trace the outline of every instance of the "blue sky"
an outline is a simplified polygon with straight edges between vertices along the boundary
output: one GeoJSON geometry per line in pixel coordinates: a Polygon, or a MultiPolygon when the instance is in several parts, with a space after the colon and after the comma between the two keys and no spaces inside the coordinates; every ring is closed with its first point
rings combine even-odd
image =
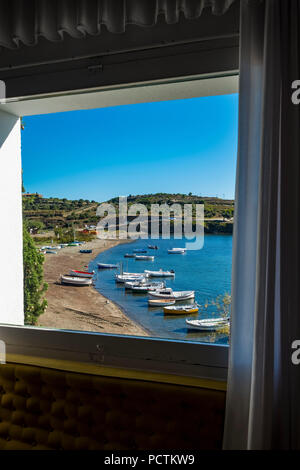
{"type": "Polygon", "coordinates": [[[157,193],[155,192],[178,193],[191,193],[199,195],[234,198],[235,175],[237,142],[238,94],[208,97],[121,106],[99,109],[34,116],[24,118],[25,128],[22,132],[22,162],[25,191],[42,193],[46,197],[56,197],[72,199],[87,199],[101,202],[120,195],[157,193]]]}

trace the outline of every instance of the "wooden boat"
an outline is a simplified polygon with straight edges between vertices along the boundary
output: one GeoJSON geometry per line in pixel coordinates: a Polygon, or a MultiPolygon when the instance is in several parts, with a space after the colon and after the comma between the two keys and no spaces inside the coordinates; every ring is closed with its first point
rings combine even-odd
{"type": "Polygon", "coordinates": [[[138,277],[142,276],[148,278],[146,277],[150,277],[148,275],[143,272],[136,273],[126,272],[121,273],[125,276],[133,276],[138,277]]]}
{"type": "Polygon", "coordinates": [[[174,292],[172,288],[164,288],[166,289],[162,289],[153,291],[149,291],[148,294],[151,298],[169,298],[177,301],[193,299],[195,295],[195,291],[175,291],[174,292]]]}
{"type": "Polygon", "coordinates": [[[118,265],[116,264],[112,264],[98,263],[98,269],[114,269],[118,268],[118,265]]]}
{"type": "Polygon", "coordinates": [[[62,284],[64,284],[76,286],[90,286],[92,283],[92,279],[84,278],[79,277],[75,276],[61,275],[60,279],[62,284]]]}
{"type": "Polygon", "coordinates": [[[186,249],[184,248],[171,248],[173,249],[169,249],[168,252],[170,254],[184,254],[186,253],[186,249]]]}
{"type": "Polygon", "coordinates": [[[145,276],[139,276],[141,277],[133,276],[132,276],[117,274],[115,277],[116,282],[121,283],[123,283],[133,281],[142,281],[146,279],[145,276]]]}
{"type": "Polygon", "coordinates": [[[158,248],[158,246],[154,245],[148,245],[149,250],[150,249],[154,249],[157,250],[158,248]]]}
{"type": "Polygon", "coordinates": [[[133,252],[136,253],[147,253],[147,250],[145,249],[134,249],[133,252]]]}
{"type": "Polygon", "coordinates": [[[85,271],[71,270],[70,269],[69,275],[75,277],[73,276],[77,277],[88,278],[92,278],[94,274],[94,271],[90,272],[85,271]]]}
{"type": "Polygon", "coordinates": [[[199,309],[200,308],[196,305],[183,305],[181,306],[177,306],[171,307],[173,306],[167,306],[163,308],[164,313],[169,314],[191,314],[198,313],[199,309]]]}
{"type": "Polygon", "coordinates": [[[134,287],[139,286],[145,284],[147,280],[146,276],[145,278],[144,278],[140,281],[135,278],[131,281],[125,281],[124,284],[125,289],[131,290],[133,286],[134,287]]]}
{"type": "Polygon", "coordinates": [[[154,289],[159,289],[164,287],[164,284],[162,283],[152,283],[154,284],[148,283],[141,283],[141,285],[133,286],[131,288],[133,292],[140,293],[146,293],[153,290],[154,289]]]}
{"type": "Polygon", "coordinates": [[[218,318],[220,319],[213,319],[193,320],[187,319],[186,322],[187,324],[190,328],[199,330],[204,331],[217,331],[229,326],[229,322],[228,319],[224,319],[218,318]]]}
{"type": "Polygon", "coordinates": [[[175,272],[172,270],[168,271],[164,271],[161,269],[157,271],[155,271],[145,270],[144,273],[148,275],[150,277],[175,277],[175,272]]]}
{"type": "Polygon", "coordinates": [[[148,260],[150,261],[154,261],[155,256],[154,258],[154,256],[140,255],[136,255],[135,258],[136,260],[140,260],[144,261],[148,260]]]}
{"type": "Polygon", "coordinates": [[[127,253],[123,256],[126,258],[135,258],[136,256],[137,255],[133,253],[131,254],[132,253],[127,253]]]}
{"type": "Polygon", "coordinates": [[[148,303],[149,307],[161,307],[170,306],[175,304],[175,300],[165,299],[148,299],[148,303]]]}

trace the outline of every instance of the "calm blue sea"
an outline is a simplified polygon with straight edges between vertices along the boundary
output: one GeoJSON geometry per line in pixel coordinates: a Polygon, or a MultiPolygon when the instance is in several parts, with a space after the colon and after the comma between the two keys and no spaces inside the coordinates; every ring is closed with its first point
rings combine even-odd
{"type": "MultiPolygon", "coordinates": [[[[124,258],[124,254],[128,253],[137,248],[147,248],[148,240],[137,240],[133,242],[120,245],[99,254],[89,265],[89,270],[94,269],[96,273],[95,286],[97,290],[120,306],[126,315],[146,329],[152,337],[168,338],[203,342],[228,343],[227,335],[215,333],[209,333],[191,330],[186,326],[185,319],[190,318],[198,319],[199,315],[185,316],[168,316],[164,314],[162,308],[148,308],[147,294],[134,294],[124,290],[121,284],[115,284],[114,275],[119,270],[97,270],[97,262],[110,263],[118,263],[123,262],[124,271],[141,272],[145,269],[157,270],[161,268],[164,270],[175,269],[175,279],[166,279],[166,284],[176,290],[195,290],[196,295],[195,299],[199,304],[203,304],[214,299],[219,295],[231,292],[232,235],[205,235],[204,246],[201,250],[188,251],[183,255],[174,255],[168,254],[167,250],[174,247],[185,247],[185,240],[152,240],[148,243],[157,245],[159,250],[148,250],[148,254],[155,255],[155,261],[138,261],[124,258]]],[[[214,311],[210,307],[205,317],[213,315],[214,311]]]]}

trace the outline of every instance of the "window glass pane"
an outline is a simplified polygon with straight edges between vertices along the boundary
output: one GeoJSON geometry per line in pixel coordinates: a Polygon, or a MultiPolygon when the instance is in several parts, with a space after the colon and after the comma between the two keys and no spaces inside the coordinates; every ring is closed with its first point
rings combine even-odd
{"type": "Polygon", "coordinates": [[[228,319],[230,310],[232,239],[237,141],[238,94],[195,98],[120,106],[26,117],[22,123],[22,144],[25,287],[25,322],[45,327],[164,338],[227,344],[229,335],[228,319]],[[42,289],[43,281],[47,283],[44,294],[37,298],[37,289],[42,289]],[[190,229],[197,230],[197,236],[190,240],[190,229]],[[162,204],[166,212],[156,212],[162,204]],[[43,304],[43,297],[47,302],[47,309],[43,304]]]}

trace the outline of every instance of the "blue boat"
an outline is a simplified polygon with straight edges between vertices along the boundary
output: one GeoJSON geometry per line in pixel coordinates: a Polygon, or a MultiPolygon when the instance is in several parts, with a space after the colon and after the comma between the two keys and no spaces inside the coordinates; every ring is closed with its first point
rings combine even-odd
{"type": "Polygon", "coordinates": [[[78,251],[80,251],[80,253],[92,253],[92,250],[91,249],[87,249],[85,250],[83,249],[78,251]]]}

